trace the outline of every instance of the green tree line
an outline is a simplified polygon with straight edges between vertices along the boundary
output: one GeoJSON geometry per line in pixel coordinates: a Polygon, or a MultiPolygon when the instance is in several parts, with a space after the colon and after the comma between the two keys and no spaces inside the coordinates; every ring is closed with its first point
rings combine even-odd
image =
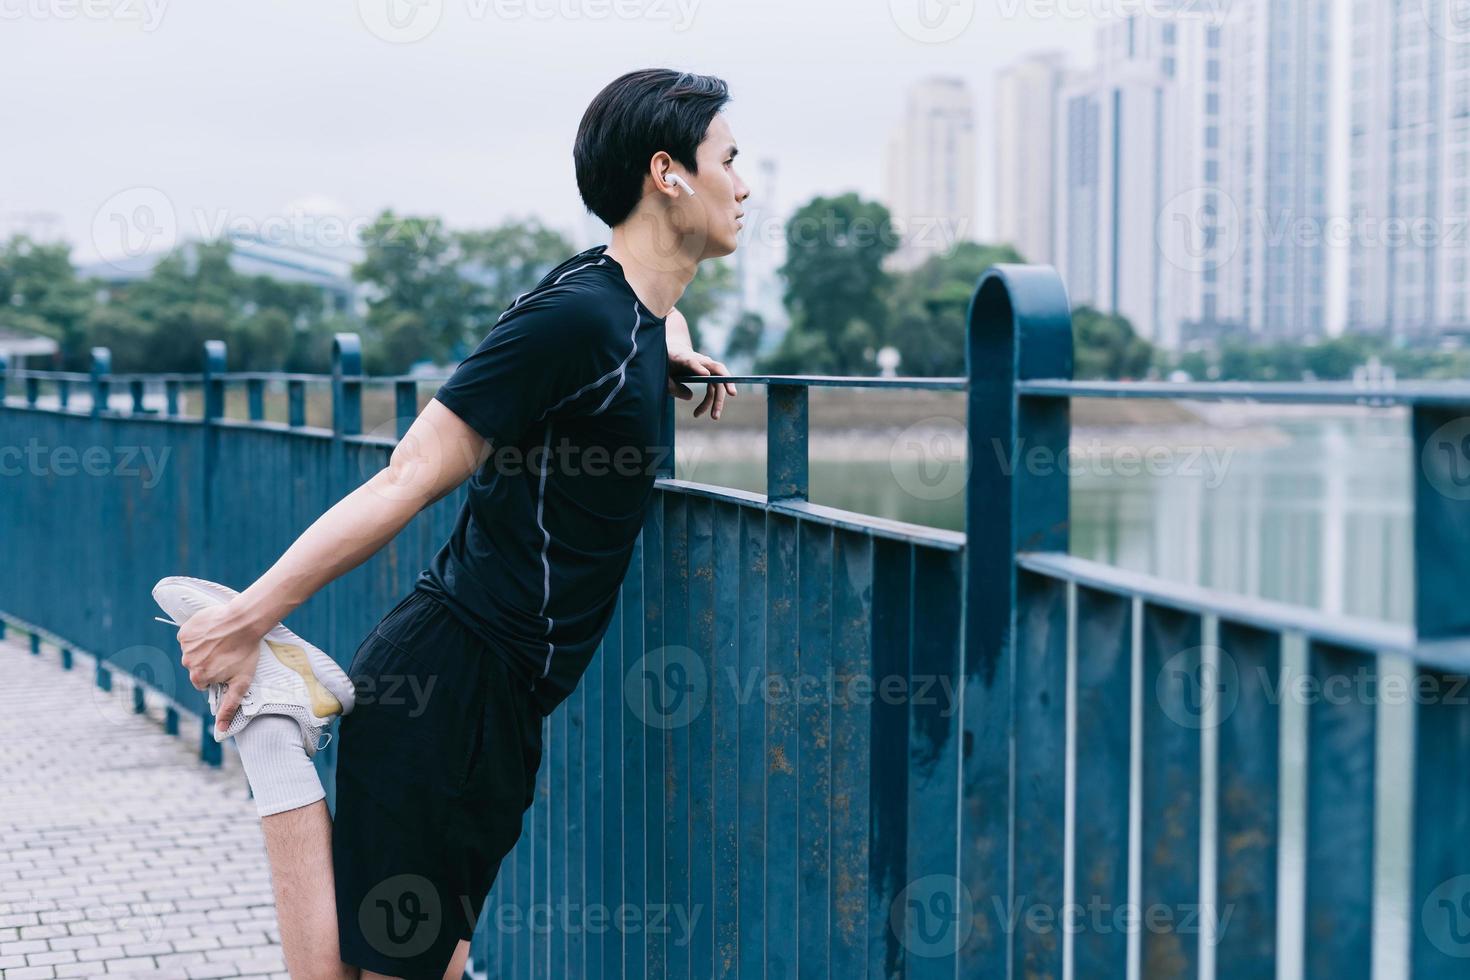
{"type": "MultiPolygon", "coordinates": [[[[366,369],[373,374],[402,373],[421,360],[440,365],[455,363],[473,349],[506,307],[576,248],[563,235],[533,219],[511,220],[489,229],[450,230],[439,218],[383,212],[364,233],[362,259],[352,270],[366,297],[365,311],[333,312],[316,287],[235,272],[229,241],[189,244],[167,255],[144,279],[108,286],[79,277],[65,244],[38,243],[19,235],[0,245],[0,330],[52,337],[61,349],[54,366],[85,371],[91,346],[109,346],[117,371],[198,371],[202,341],[219,337],[229,344],[232,369],[326,372],[333,332],[350,329],[363,334],[366,369]]],[[[877,352],[888,345],[900,354],[899,374],[910,376],[956,376],[965,374],[965,318],[976,282],[994,263],[1026,261],[1011,246],[962,242],[908,270],[892,271],[888,259],[901,244],[884,205],[849,194],[811,199],[786,222],[787,259],[780,270],[790,327],[769,353],[759,357],[767,327],[756,312],[739,312],[720,357],[747,359],[758,373],[866,375],[878,374],[877,352]]],[[[1380,338],[1348,335],[1310,346],[1225,344],[1215,351],[1178,354],[1156,350],[1122,317],[1081,306],[1073,311],[1077,378],[1127,379],[1182,370],[1197,378],[1251,380],[1337,379],[1375,354],[1404,377],[1464,377],[1470,355],[1398,348],[1380,338]]],[[[734,297],[733,264],[707,261],[679,303],[702,350],[700,324],[734,297]]]]}

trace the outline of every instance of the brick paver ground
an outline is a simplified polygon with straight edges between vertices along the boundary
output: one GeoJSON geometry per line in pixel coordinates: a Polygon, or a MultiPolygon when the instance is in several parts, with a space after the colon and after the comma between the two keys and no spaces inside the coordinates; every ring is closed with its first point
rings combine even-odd
{"type": "Polygon", "coordinates": [[[110,695],[95,689],[93,660],[78,655],[74,671],[62,671],[56,649],[48,647],[37,658],[12,635],[0,645],[0,978],[105,977],[196,978],[285,976],[260,825],[233,752],[220,769],[205,766],[197,760],[198,722],[187,719],[184,738],[165,735],[157,716],[131,714],[131,692],[120,682],[110,695]]]}

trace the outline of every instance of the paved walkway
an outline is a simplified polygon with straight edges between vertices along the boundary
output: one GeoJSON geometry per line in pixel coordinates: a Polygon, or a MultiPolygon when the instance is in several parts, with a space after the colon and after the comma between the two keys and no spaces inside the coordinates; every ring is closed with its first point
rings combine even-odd
{"type": "Polygon", "coordinates": [[[197,761],[197,721],[179,739],[164,735],[157,711],[134,716],[130,689],[118,682],[110,694],[95,689],[93,660],[78,655],[74,671],[62,671],[57,650],[48,646],[35,658],[13,632],[0,645],[0,978],[105,977],[286,977],[259,823],[233,752],[219,770],[197,761]]]}

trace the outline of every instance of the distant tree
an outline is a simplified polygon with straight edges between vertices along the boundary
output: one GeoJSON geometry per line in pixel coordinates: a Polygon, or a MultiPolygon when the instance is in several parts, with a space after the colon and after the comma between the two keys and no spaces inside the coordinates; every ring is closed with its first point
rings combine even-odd
{"type": "MultiPolygon", "coordinates": [[[[217,339],[226,341],[230,368],[236,370],[283,370],[296,352],[306,346],[306,339],[324,331],[322,298],[315,286],[238,274],[230,263],[233,247],[228,241],[184,244],[157,263],[147,278],[112,289],[109,301],[90,316],[87,324],[95,342],[111,347],[115,371],[198,371],[205,340],[217,339]]],[[[298,367],[325,371],[329,363],[323,358],[298,367]]]]}
{"type": "Polygon", "coordinates": [[[887,330],[886,294],[890,284],[882,263],[899,242],[886,207],[850,192],[837,197],[816,197],[791,215],[786,228],[788,255],[781,272],[786,282],[784,298],[793,320],[777,351],[761,362],[760,370],[776,373],[811,373],[818,370],[811,358],[820,357],[823,373],[871,373],[873,351],[887,330]]]}
{"type": "Polygon", "coordinates": [[[385,210],[363,234],[364,258],[353,270],[355,278],[371,287],[364,355],[380,372],[395,373],[405,370],[414,359],[425,358],[440,361],[466,354],[477,327],[494,321],[487,303],[477,296],[480,288],[460,274],[456,240],[438,218],[395,215],[385,210]],[[402,342],[404,313],[418,317],[418,324],[411,333],[423,342],[415,357],[402,342]]]}
{"type": "Polygon", "coordinates": [[[1128,320],[1120,315],[1104,313],[1083,305],[1073,310],[1074,360],[1074,376],[1079,379],[1109,379],[1118,380],[1135,379],[1145,376],[1153,360],[1153,346],[1137,336],[1128,320]]]}
{"type": "Polygon", "coordinates": [[[454,236],[460,273],[478,286],[476,300],[485,307],[474,314],[475,323],[492,322],[522,294],[531,290],[547,271],[574,253],[574,245],[560,233],[544,226],[535,217],[508,221],[490,229],[461,232],[454,236]]]}
{"type": "Polygon", "coordinates": [[[364,235],[365,258],[353,271],[357,279],[371,286],[365,359],[379,371],[398,374],[417,360],[456,361],[468,355],[516,298],[532,288],[551,268],[575,252],[573,245],[559,233],[533,220],[512,220],[490,229],[455,232],[446,229],[437,217],[397,216],[385,210],[364,235]]]}
{"type": "Polygon", "coordinates": [[[61,367],[70,370],[85,370],[90,360],[90,346],[85,325],[94,303],[91,289],[77,277],[70,260],[70,247],[64,244],[42,244],[17,234],[0,247],[0,328],[24,334],[33,334],[57,341],[61,367]]]}
{"type": "Polygon", "coordinates": [[[980,278],[993,264],[1020,262],[1020,255],[1008,245],[995,246],[963,241],[945,255],[931,257],[918,267],[895,278],[890,304],[890,329],[887,341],[901,354],[900,373],[906,376],[959,376],[965,373],[967,315],[970,302],[980,278]]]}
{"type": "Polygon", "coordinates": [[[765,326],[764,319],[758,312],[746,311],[739,316],[730,333],[722,359],[726,361],[743,358],[755,358],[764,334],[765,326]]]}

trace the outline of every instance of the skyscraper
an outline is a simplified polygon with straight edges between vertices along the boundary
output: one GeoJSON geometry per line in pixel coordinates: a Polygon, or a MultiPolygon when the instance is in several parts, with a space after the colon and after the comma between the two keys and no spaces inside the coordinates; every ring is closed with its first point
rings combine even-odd
{"type": "Polygon", "coordinates": [[[1328,107],[1327,82],[1330,53],[1329,0],[1236,0],[1227,12],[1182,5],[1176,10],[1122,18],[1099,27],[1096,70],[1065,83],[1058,94],[1055,223],[1056,259],[1075,305],[1086,304],[1127,317],[1142,336],[1170,349],[1245,331],[1270,338],[1305,340],[1325,332],[1328,107]]]}
{"type": "Polygon", "coordinates": [[[1096,69],[1067,81],[1059,91],[1056,146],[1055,213],[1056,264],[1065,279],[1074,305],[1087,305],[1126,317],[1142,337],[1174,348],[1223,315],[1218,292],[1221,265],[1229,260],[1230,235],[1220,235],[1221,136],[1219,114],[1224,101],[1219,78],[1219,28],[1199,16],[1127,16],[1098,29],[1096,69]]]}
{"type": "Polygon", "coordinates": [[[1349,145],[1351,238],[1348,319],[1349,330],[1385,332],[1398,339],[1429,339],[1446,330],[1465,330],[1470,322],[1469,242],[1465,228],[1470,215],[1470,43],[1449,23],[1450,3],[1428,0],[1422,4],[1356,4],[1351,49],[1352,76],[1349,145]]]}
{"type": "Polygon", "coordinates": [[[935,77],[915,85],[908,93],[905,115],[890,137],[885,169],[885,201],[902,241],[892,260],[894,267],[914,267],[933,255],[946,253],[956,242],[974,238],[976,161],[973,100],[967,84],[960,78],[935,77]]]}
{"type": "Polygon", "coordinates": [[[1239,219],[1239,255],[1233,260],[1230,287],[1244,299],[1243,318],[1253,332],[1265,338],[1303,341],[1322,337],[1326,331],[1326,233],[1331,217],[1328,199],[1329,93],[1332,0],[1236,0],[1229,13],[1227,58],[1233,92],[1231,135],[1233,143],[1228,184],[1239,219]]]}
{"type": "Polygon", "coordinates": [[[1029,263],[1055,264],[1054,174],[1057,96],[1068,75],[1065,57],[1061,52],[1045,52],[1032,55],[1004,70],[997,76],[995,103],[995,203],[997,243],[1011,244],[1029,263]]]}

